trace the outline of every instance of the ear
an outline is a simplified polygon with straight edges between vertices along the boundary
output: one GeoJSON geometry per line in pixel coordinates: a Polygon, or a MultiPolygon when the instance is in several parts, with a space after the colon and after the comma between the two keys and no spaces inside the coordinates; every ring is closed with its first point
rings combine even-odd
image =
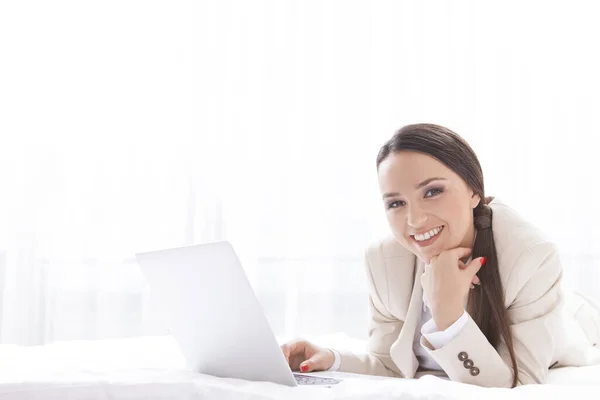
{"type": "Polygon", "coordinates": [[[479,204],[481,201],[481,197],[477,194],[473,192],[470,201],[470,205],[472,209],[476,208],[479,204]]]}

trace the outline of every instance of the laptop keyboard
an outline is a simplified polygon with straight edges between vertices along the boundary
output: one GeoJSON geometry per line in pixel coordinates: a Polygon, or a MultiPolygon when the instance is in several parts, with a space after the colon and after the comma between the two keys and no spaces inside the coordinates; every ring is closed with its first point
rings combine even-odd
{"type": "Polygon", "coordinates": [[[314,376],[310,375],[294,374],[296,380],[299,385],[329,385],[336,384],[340,382],[340,380],[329,378],[314,376]]]}

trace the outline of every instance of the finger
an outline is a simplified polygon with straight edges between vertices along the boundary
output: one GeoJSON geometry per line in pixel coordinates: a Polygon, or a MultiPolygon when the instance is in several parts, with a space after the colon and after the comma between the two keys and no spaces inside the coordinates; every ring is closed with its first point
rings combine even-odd
{"type": "Polygon", "coordinates": [[[302,354],[304,353],[305,341],[303,340],[293,340],[295,341],[288,342],[281,346],[282,350],[288,361],[289,362],[290,357],[291,357],[298,354],[302,354]]]}
{"type": "MultiPolygon", "coordinates": [[[[473,285],[480,285],[480,280],[477,275],[474,275],[471,282],[473,284],[471,288],[474,288],[473,285]]],[[[458,261],[459,265],[459,269],[464,270],[468,268],[468,267],[465,263],[460,260],[458,261]]]]}
{"type": "Polygon", "coordinates": [[[463,247],[458,247],[449,251],[449,253],[453,255],[452,256],[458,260],[459,260],[470,255],[472,251],[472,249],[463,247]]]}
{"type": "Polygon", "coordinates": [[[480,269],[485,263],[486,261],[486,257],[478,257],[470,262],[467,267],[465,271],[466,271],[473,276],[475,276],[480,269]]]}
{"type": "Polygon", "coordinates": [[[322,353],[318,353],[314,355],[314,356],[300,364],[300,372],[310,372],[315,371],[324,370],[325,358],[322,353]]]}

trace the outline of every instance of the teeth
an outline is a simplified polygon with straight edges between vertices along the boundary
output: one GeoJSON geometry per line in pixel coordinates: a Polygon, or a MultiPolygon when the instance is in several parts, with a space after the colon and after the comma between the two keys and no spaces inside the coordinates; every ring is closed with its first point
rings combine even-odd
{"type": "Polygon", "coordinates": [[[427,240],[436,235],[442,230],[442,227],[437,227],[426,233],[421,235],[414,235],[414,238],[418,241],[422,241],[427,240]]]}

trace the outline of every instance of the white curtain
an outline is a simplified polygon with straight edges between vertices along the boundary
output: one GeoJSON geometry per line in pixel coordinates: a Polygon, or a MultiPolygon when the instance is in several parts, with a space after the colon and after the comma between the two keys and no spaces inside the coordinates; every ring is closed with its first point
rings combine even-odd
{"type": "Polygon", "coordinates": [[[594,22],[591,2],[534,2],[268,1],[252,2],[219,0],[195,2],[22,2],[0,5],[0,223],[5,229],[0,238],[0,342],[31,344],[63,340],[159,334],[166,332],[133,257],[136,252],[218,240],[232,241],[277,336],[317,335],[339,332],[361,339],[367,335],[367,290],[362,262],[365,245],[389,234],[376,181],[375,157],[380,145],[404,124],[427,121],[444,125],[464,136],[477,152],[484,169],[487,194],[501,198],[542,229],[559,245],[565,268],[565,285],[596,297],[600,287],[600,261],[596,142],[599,129],[600,64],[593,51],[600,30],[594,22]]]}

